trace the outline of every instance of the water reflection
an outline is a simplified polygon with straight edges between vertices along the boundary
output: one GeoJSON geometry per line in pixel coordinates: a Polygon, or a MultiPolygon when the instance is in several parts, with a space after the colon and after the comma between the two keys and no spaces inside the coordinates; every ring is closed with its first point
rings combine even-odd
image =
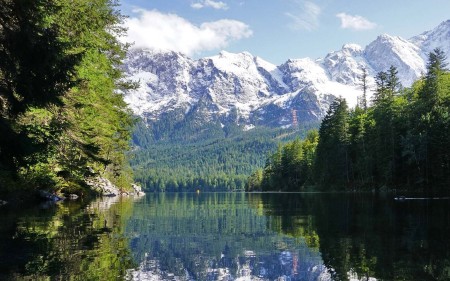
{"type": "Polygon", "coordinates": [[[148,195],[146,201],[142,201],[135,206],[132,218],[128,221],[127,232],[131,237],[131,248],[136,261],[140,263],[139,268],[129,272],[129,278],[133,280],[328,280],[329,275],[323,263],[317,247],[309,247],[307,240],[302,236],[295,237],[281,234],[277,231],[278,220],[263,214],[264,210],[258,208],[261,197],[256,201],[244,194],[209,193],[211,194],[166,194],[148,195]],[[252,209],[252,204],[258,207],[252,209]]]}
{"type": "Polygon", "coordinates": [[[124,221],[131,212],[133,204],[131,200],[111,201],[111,198],[104,198],[87,204],[80,202],[66,202],[59,204],[40,206],[32,210],[12,209],[2,209],[0,220],[0,280],[122,280],[126,274],[126,270],[134,266],[128,246],[129,242],[123,234],[124,221]]]}
{"type": "Polygon", "coordinates": [[[281,233],[291,234],[295,236],[300,227],[300,234],[305,233],[319,243],[319,250],[333,280],[450,280],[450,200],[414,200],[402,202],[395,201],[391,195],[355,194],[263,194],[261,197],[266,215],[277,218],[280,222],[276,226],[281,233]],[[302,217],[303,223],[298,222],[302,217]]]}
{"type": "Polygon", "coordinates": [[[255,194],[223,193],[189,194],[149,194],[141,199],[107,198],[92,202],[68,202],[29,210],[2,208],[0,219],[0,280],[219,280],[450,280],[450,200],[413,200],[400,202],[387,195],[359,194],[255,194]]]}
{"type": "Polygon", "coordinates": [[[371,280],[450,280],[450,245],[449,241],[450,219],[449,201],[419,201],[397,202],[389,195],[358,194],[275,194],[168,194],[150,195],[136,206],[125,230],[130,238],[133,256],[140,266],[128,272],[128,278],[134,280],[371,280]]]}

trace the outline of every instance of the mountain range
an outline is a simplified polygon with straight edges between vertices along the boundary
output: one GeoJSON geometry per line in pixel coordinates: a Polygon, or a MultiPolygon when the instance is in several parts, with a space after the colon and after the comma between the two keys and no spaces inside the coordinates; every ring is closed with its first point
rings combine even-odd
{"type": "Polygon", "coordinates": [[[450,19],[435,28],[409,39],[383,34],[364,47],[354,44],[345,44],[340,50],[329,53],[325,57],[317,59],[306,58],[289,60],[277,66],[247,52],[237,53],[221,52],[217,55],[194,60],[183,54],[172,51],[161,51],[145,49],[130,49],[123,66],[128,78],[138,82],[139,88],[124,93],[124,98],[135,114],[143,118],[149,126],[170,120],[172,128],[189,125],[200,127],[205,124],[214,124],[223,128],[234,124],[245,130],[249,130],[257,126],[280,127],[289,127],[298,123],[317,122],[323,118],[331,102],[338,96],[344,97],[352,107],[357,103],[357,97],[362,94],[361,79],[363,68],[367,69],[369,76],[368,80],[371,91],[375,88],[374,76],[381,71],[385,71],[392,65],[396,67],[402,85],[407,87],[425,73],[428,54],[435,48],[441,48],[446,54],[450,54],[450,19]]]}

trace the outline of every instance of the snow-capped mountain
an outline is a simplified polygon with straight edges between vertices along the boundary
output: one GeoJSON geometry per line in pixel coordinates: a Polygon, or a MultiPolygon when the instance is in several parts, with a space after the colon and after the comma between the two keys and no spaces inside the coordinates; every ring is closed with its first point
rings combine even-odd
{"type": "MultiPolygon", "coordinates": [[[[198,121],[220,123],[222,127],[230,123],[238,124],[251,128],[256,125],[276,126],[290,126],[293,122],[294,111],[299,122],[320,120],[325,114],[331,102],[338,96],[345,97],[350,105],[356,105],[358,95],[362,94],[360,78],[364,67],[367,71],[370,77],[381,71],[385,71],[392,65],[397,67],[401,83],[405,86],[409,86],[426,71],[427,53],[438,47],[450,55],[450,19],[432,30],[407,40],[385,34],[381,35],[365,47],[354,44],[345,44],[341,50],[327,54],[324,58],[314,60],[309,58],[299,59],[291,59],[278,66],[272,64],[247,52],[235,54],[223,51],[215,56],[194,60],[182,54],[171,51],[160,51],[136,49],[130,51],[124,65],[125,71],[132,80],[139,81],[140,88],[124,93],[125,100],[136,114],[143,117],[147,122],[157,122],[162,114],[173,113],[170,117],[182,122],[189,116],[198,121]]],[[[373,77],[369,79],[369,85],[374,83],[373,77]]]]}

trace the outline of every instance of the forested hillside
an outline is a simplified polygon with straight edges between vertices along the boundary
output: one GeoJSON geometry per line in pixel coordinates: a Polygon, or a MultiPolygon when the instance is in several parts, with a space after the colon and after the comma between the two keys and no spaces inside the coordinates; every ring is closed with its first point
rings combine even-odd
{"type": "Polygon", "coordinates": [[[91,174],[99,174],[126,188],[132,180],[124,152],[129,148],[130,132],[133,122],[127,107],[117,89],[129,87],[118,68],[124,56],[126,47],[117,41],[117,36],[124,32],[120,25],[122,17],[117,9],[117,2],[113,0],[90,1],[86,0],[65,1],[61,0],[45,0],[23,1],[0,0],[0,191],[11,191],[21,187],[65,189],[72,192],[84,186],[84,179],[91,174]]]}
{"type": "Polygon", "coordinates": [[[441,50],[437,49],[429,54],[426,74],[409,88],[401,88],[395,67],[377,74],[375,93],[369,107],[365,98],[366,87],[359,105],[353,109],[349,109],[345,100],[341,98],[335,99],[321,124],[318,134],[312,131],[304,141],[297,140],[281,147],[274,153],[270,155],[263,170],[257,170],[249,179],[246,186],[247,190],[278,190],[299,191],[311,185],[320,190],[358,190],[366,188],[374,189],[392,189],[399,188],[412,190],[437,191],[449,190],[450,180],[450,74],[445,63],[445,55],[441,50]]]}
{"type": "MultiPolygon", "coordinates": [[[[255,128],[249,131],[242,131],[242,128],[218,127],[212,124],[202,126],[203,132],[199,132],[196,126],[185,126],[183,130],[158,130],[159,134],[155,134],[151,128],[147,128],[143,123],[138,123],[133,134],[134,143],[138,146],[130,154],[131,164],[134,171],[135,178],[147,191],[194,191],[198,190],[207,191],[228,191],[243,190],[247,178],[255,169],[263,166],[266,154],[275,150],[279,142],[283,142],[297,138],[303,137],[308,129],[318,125],[313,123],[300,126],[295,129],[283,129],[255,128]],[[155,136],[166,135],[165,140],[155,140],[155,136]]],[[[170,122],[166,122],[165,127],[170,128],[170,122]]]]}

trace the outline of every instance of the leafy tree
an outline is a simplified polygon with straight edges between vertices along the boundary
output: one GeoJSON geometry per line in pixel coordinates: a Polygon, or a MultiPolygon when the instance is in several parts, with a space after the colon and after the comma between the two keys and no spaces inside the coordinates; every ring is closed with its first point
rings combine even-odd
{"type": "Polygon", "coordinates": [[[349,118],[350,152],[352,164],[352,180],[355,181],[355,188],[359,186],[365,186],[369,185],[372,179],[371,176],[371,160],[369,150],[370,139],[369,139],[367,131],[371,130],[369,115],[367,111],[357,106],[355,109],[350,111],[349,118]]]}
{"type": "Polygon", "coordinates": [[[80,61],[80,55],[69,53],[70,46],[59,39],[59,28],[57,22],[50,16],[61,10],[54,1],[47,0],[27,1],[19,1],[1,0],[0,5],[0,134],[0,168],[14,172],[25,162],[24,158],[41,147],[33,147],[34,140],[16,126],[15,121],[20,115],[27,111],[29,107],[36,107],[41,108],[50,104],[59,104],[61,96],[73,85],[74,66],[80,61]]]}

